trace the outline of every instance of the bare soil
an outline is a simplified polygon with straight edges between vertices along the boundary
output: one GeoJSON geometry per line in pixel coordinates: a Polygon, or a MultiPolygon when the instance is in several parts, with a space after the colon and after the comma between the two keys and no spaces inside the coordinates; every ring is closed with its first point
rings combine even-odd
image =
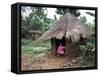
{"type": "Polygon", "coordinates": [[[75,59],[75,58],[64,56],[59,56],[51,55],[49,52],[49,54],[44,56],[38,57],[33,57],[33,55],[31,54],[22,54],[21,63],[21,70],[25,70],[23,71],[28,70],[36,70],[51,69],[57,69],[68,68],[72,68],[79,67],[80,66],[76,60],[75,59]]]}

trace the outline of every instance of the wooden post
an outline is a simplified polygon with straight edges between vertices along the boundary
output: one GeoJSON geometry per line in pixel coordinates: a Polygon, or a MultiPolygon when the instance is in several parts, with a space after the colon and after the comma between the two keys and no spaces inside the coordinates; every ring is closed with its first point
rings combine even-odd
{"type": "Polygon", "coordinates": [[[56,55],[56,51],[55,40],[53,37],[51,40],[51,54],[56,55]]]}
{"type": "Polygon", "coordinates": [[[68,51],[68,42],[65,38],[65,55],[67,55],[68,51]]]}

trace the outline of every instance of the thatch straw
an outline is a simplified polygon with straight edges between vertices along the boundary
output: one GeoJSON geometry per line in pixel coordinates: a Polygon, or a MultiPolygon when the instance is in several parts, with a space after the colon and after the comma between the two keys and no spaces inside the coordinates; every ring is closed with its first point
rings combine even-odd
{"type": "Polygon", "coordinates": [[[88,29],[84,24],[79,21],[79,19],[78,19],[73,15],[69,13],[66,13],[64,16],[60,17],[60,19],[54,23],[54,26],[49,30],[42,35],[39,40],[47,40],[53,38],[60,39],[64,38],[62,37],[65,36],[67,40],[68,39],[71,37],[72,41],[75,42],[79,41],[80,37],[80,33],[81,34],[83,38],[87,38],[93,34],[93,32],[88,29]]]}

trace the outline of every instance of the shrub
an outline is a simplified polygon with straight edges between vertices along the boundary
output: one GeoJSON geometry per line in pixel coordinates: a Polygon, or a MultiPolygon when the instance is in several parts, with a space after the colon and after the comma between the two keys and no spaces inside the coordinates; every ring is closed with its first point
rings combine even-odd
{"type": "Polygon", "coordinates": [[[91,38],[90,38],[86,44],[84,45],[80,45],[79,48],[82,55],[81,54],[82,58],[79,62],[80,64],[81,65],[91,65],[92,63],[92,66],[95,62],[95,52],[91,51],[94,49],[95,49],[95,40],[91,38]]]}
{"type": "Polygon", "coordinates": [[[22,38],[21,43],[22,45],[26,45],[31,43],[32,41],[31,40],[23,39],[22,38]]]}

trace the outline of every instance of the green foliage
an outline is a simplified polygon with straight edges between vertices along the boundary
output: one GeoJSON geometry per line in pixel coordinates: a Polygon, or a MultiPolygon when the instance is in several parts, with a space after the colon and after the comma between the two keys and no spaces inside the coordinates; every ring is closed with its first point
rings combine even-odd
{"type": "Polygon", "coordinates": [[[87,42],[89,43],[86,43],[86,47],[87,49],[91,49],[95,46],[90,42],[87,42]]]}
{"type": "Polygon", "coordinates": [[[95,62],[95,49],[93,52],[93,50],[95,47],[95,39],[94,38],[96,37],[90,37],[92,38],[88,39],[86,44],[85,45],[81,45],[79,46],[81,54],[82,54],[81,57],[82,55],[82,59],[79,61],[80,65],[91,65],[92,63],[92,66],[95,62]]]}
{"type": "Polygon", "coordinates": [[[25,34],[28,33],[29,30],[28,23],[22,16],[21,21],[21,36],[25,38],[25,34]]]}
{"type": "Polygon", "coordinates": [[[89,30],[94,31],[95,31],[95,23],[94,19],[92,23],[88,22],[85,16],[80,16],[79,20],[83,23],[86,25],[84,26],[87,26],[89,30]]]}
{"type": "MultiPolygon", "coordinates": [[[[80,65],[94,65],[95,63],[95,36],[91,36],[91,37],[87,39],[87,43],[85,45],[81,45],[79,46],[81,54],[82,54],[82,59],[79,61],[80,65]],[[94,49],[94,50],[93,51],[93,49],[94,49]]],[[[87,21],[85,17],[80,17],[80,21],[85,24],[87,25],[88,29],[92,30],[91,31],[95,32],[95,22],[91,23],[87,23],[87,21]]]]}
{"type": "MultiPolygon", "coordinates": [[[[95,64],[95,36],[91,36],[91,37],[87,39],[87,41],[85,45],[81,45],[79,46],[81,54],[82,54],[81,57],[82,55],[82,59],[79,61],[80,65],[91,65],[95,64]],[[94,50],[93,51],[93,49],[94,49],[94,50]]],[[[91,23],[88,23],[86,17],[82,16],[81,15],[80,20],[81,22],[85,24],[88,28],[90,30],[94,32],[95,32],[95,22],[91,23]]]]}
{"type": "Polygon", "coordinates": [[[86,24],[89,28],[89,29],[95,33],[95,22],[93,20],[93,23],[86,23],[86,24]]]}
{"type": "Polygon", "coordinates": [[[27,45],[31,43],[31,40],[22,39],[21,41],[21,45],[27,45]]]}
{"type": "Polygon", "coordinates": [[[38,31],[44,32],[48,30],[51,26],[53,23],[54,22],[57,20],[56,16],[54,16],[54,19],[51,19],[47,17],[47,9],[46,8],[38,7],[30,7],[26,8],[28,7],[23,7],[21,13],[22,11],[21,16],[22,16],[21,20],[22,18],[21,23],[21,29],[22,33],[21,31],[22,34],[22,38],[25,37],[26,34],[31,30],[40,30],[38,31]],[[27,14],[27,10],[30,11],[29,14],[24,16],[24,13],[27,14]]]}
{"type": "Polygon", "coordinates": [[[87,49],[85,45],[80,45],[79,47],[81,52],[85,52],[87,49]]]}
{"type": "Polygon", "coordinates": [[[82,23],[86,23],[87,21],[86,17],[84,16],[80,16],[80,20],[82,23]]]}

